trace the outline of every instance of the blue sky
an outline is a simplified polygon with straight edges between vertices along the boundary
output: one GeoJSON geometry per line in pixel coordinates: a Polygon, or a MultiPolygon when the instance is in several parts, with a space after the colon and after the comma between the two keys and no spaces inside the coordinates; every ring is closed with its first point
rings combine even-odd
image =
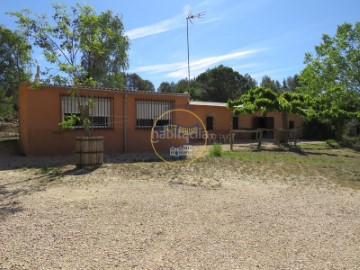
{"type": "MultiPolygon", "coordinates": [[[[139,74],[143,79],[151,80],[157,89],[162,81],[173,82],[187,78],[186,16],[190,13],[207,12],[203,18],[195,20],[189,26],[190,61],[191,73],[192,78],[208,69],[222,64],[231,67],[242,74],[248,73],[259,82],[264,75],[268,75],[272,78],[280,81],[301,71],[304,67],[303,63],[305,52],[314,52],[314,47],[319,44],[323,33],[334,35],[338,25],[345,22],[354,23],[359,20],[360,0],[304,0],[300,1],[282,0],[207,0],[199,1],[191,0],[183,1],[155,0],[149,1],[129,0],[78,1],[64,0],[58,1],[71,5],[77,2],[90,4],[99,12],[106,10],[110,10],[122,16],[124,26],[131,43],[129,54],[130,67],[128,72],[139,74]]],[[[8,11],[14,11],[26,7],[38,13],[46,13],[51,14],[53,1],[36,0],[0,0],[1,12],[0,23],[14,30],[14,18],[4,14],[8,11]]],[[[46,64],[39,52],[33,54],[41,66],[46,64]]]]}

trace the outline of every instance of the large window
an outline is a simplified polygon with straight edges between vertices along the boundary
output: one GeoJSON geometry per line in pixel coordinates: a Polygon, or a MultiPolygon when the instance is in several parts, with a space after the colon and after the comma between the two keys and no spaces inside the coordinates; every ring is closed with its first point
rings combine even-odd
{"type": "MultiPolygon", "coordinates": [[[[111,112],[112,98],[96,97],[79,97],[65,96],[61,96],[62,120],[66,120],[66,118],[72,115],[75,115],[79,117],[88,117],[90,120],[92,128],[112,128],[111,120],[112,122],[111,112]]],[[[80,120],[75,123],[75,127],[80,128],[83,126],[80,120]]]]}
{"type": "Polygon", "coordinates": [[[161,116],[163,117],[157,121],[157,126],[167,125],[171,124],[171,113],[168,113],[163,116],[161,115],[170,110],[171,110],[173,106],[172,107],[173,101],[155,100],[136,100],[136,128],[150,128],[154,125],[154,121],[155,121],[161,116]]]}

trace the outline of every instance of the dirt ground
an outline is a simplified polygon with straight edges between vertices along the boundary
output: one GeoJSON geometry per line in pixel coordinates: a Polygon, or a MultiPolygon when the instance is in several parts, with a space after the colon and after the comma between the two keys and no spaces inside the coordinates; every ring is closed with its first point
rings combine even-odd
{"type": "Polygon", "coordinates": [[[0,120],[0,138],[17,137],[19,132],[19,125],[17,120],[14,120],[10,122],[5,122],[0,120]]]}
{"type": "Polygon", "coordinates": [[[120,156],[106,157],[106,164],[95,170],[76,170],[71,157],[55,158],[30,158],[7,153],[0,156],[0,269],[335,269],[360,269],[360,191],[349,187],[341,187],[326,174],[327,167],[321,172],[301,164],[296,164],[289,170],[288,165],[281,162],[253,162],[221,158],[208,158],[180,168],[167,165],[163,162],[144,162],[128,163],[120,156]]]}

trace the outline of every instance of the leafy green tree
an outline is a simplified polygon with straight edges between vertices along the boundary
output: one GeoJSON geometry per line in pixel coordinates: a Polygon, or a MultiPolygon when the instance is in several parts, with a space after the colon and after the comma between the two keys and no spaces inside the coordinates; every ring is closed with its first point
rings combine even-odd
{"type": "Polygon", "coordinates": [[[81,52],[82,50],[81,65],[87,72],[87,79],[92,78],[96,81],[103,83],[104,86],[109,87],[117,87],[119,88],[123,86],[123,72],[128,66],[128,60],[126,52],[130,46],[127,38],[124,34],[124,28],[121,19],[118,15],[113,15],[111,11],[105,11],[99,15],[82,13],[80,17],[81,26],[80,30],[81,52]]]}
{"type": "Polygon", "coordinates": [[[14,115],[14,99],[11,95],[11,97],[6,97],[4,93],[5,92],[0,92],[0,120],[7,119],[13,119],[14,115]]]}
{"type": "Polygon", "coordinates": [[[334,130],[335,135],[337,140],[341,141],[346,121],[352,119],[356,119],[360,120],[360,95],[353,91],[345,90],[340,87],[333,87],[327,89],[327,91],[320,93],[311,99],[310,108],[308,112],[310,118],[323,120],[321,122],[330,122],[334,130]]]}
{"type": "Polygon", "coordinates": [[[148,80],[143,80],[142,86],[141,90],[142,88],[144,92],[145,91],[154,92],[155,90],[155,88],[152,82],[148,80]]]}
{"type": "MultiPolygon", "coordinates": [[[[246,93],[242,95],[237,99],[233,100],[229,100],[227,103],[228,108],[232,108],[237,116],[238,115],[243,113],[247,114],[251,114],[256,112],[260,112],[262,116],[266,116],[270,112],[281,112],[282,116],[282,129],[289,129],[288,115],[289,113],[301,115],[306,115],[306,105],[307,101],[306,96],[298,93],[288,92],[284,92],[280,94],[268,88],[258,87],[250,90],[246,93]]],[[[288,138],[285,136],[284,141],[286,142],[288,138]]]]}
{"type": "MultiPolygon", "coordinates": [[[[179,81],[174,85],[174,92],[177,93],[184,93],[189,91],[188,86],[188,81],[185,79],[183,79],[179,81]]],[[[190,88],[194,88],[196,83],[194,82],[196,81],[192,80],[190,82],[190,88]]],[[[193,90],[192,92],[194,92],[193,90]]]]}
{"type": "MultiPolygon", "coordinates": [[[[84,112],[80,112],[80,119],[86,136],[90,135],[91,121],[87,112],[90,104],[82,104],[78,94],[80,85],[85,84],[93,86],[99,83],[108,87],[123,87],[124,82],[122,70],[128,67],[126,50],[127,51],[129,45],[127,39],[123,34],[123,27],[119,17],[115,16],[109,11],[97,15],[92,7],[86,4],[82,5],[78,4],[69,8],[64,4],[53,4],[54,12],[50,20],[45,14],[40,15],[34,14],[28,9],[24,9],[20,12],[9,13],[17,18],[17,23],[21,30],[24,36],[31,40],[33,44],[41,49],[45,58],[55,68],[49,68],[42,74],[48,76],[44,82],[60,84],[72,84],[72,95],[77,98],[79,108],[84,108],[84,112]]],[[[73,114],[59,124],[61,130],[72,128],[78,117],[73,114]]],[[[88,102],[92,102],[89,98],[88,102]]]]}
{"type": "Polygon", "coordinates": [[[322,38],[322,43],[315,47],[316,56],[310,53],[306,53],[305,58],[305,64],[307,65],[301,74],[301,79],[306,85],[307,90],[316,94],[320,92],[325,91],[330,88],[341,85],[345,90],[354,91],[360,94],[360,49],[360,22],[358,22],[354,25],[347,23],[338,26],[337,31],[334,37],[324,34],[322,38]]]}
{"type": "Polygon", "coordinates": [[[123,26],[118,16],[113,16],[111,12],[107,11],[97,15],[91,6],[78,4],[70,8],[63,4],[53,4],[54,13],[51,20],[44,14],[42,15],[33,14],[29,9],[24,9],[20,12],[9,13],[17,18],[17,23],[24,35],[30,39],[37,47],[41,48],[46,59],[49,63],[53,64],[54,68],[49,69],[45,72],[48,82],[54,82],[60,84],[71,84],[91,82],[97,80],[106,86],[117,87],[122,83],[122,70],[128,67],[127,52],[129,45],[127,38],[123,34],[123,26]]]}
{"type": "Polygon", "coordinates": [[[158,88],[157,91],[163,93],[170,93],[175,92],[175,85],[172,81],[172,83],[166,82],[162,82],[158,88]]]}
{"type": "Polygon", "coordinates": [[[19,84],[30,79],[31,51],[31,47],[28,43],[26,39],[17,33],[10,30],[0,25],[0,94],[1,98],[5,103],[5,98],[12,97],[12,99],[15,103],[17,100],[18,92],[18,88],[19,84]]]}
{"type": "Polygon", "coordinates": [[[334,37],[324,34],[322,38],[322,43],[315,47],[316,56],[310,53],[306,53],[305,58],[305,62],[306,66],[300,75],[300,81],[302,84],[299,90],[309,95],[312,101],[311,107],[312,117],[318,117],[324,121],[330,119],[335,129],[336,139],[341,140],[344,124],[346,119],[359,118],[360,102],[360,21],[354,25],[347,23],[338,26],[337,31],[334,37]]]}
{"type": "Polygon", "coordinates": [[[269,76],[266,75],[262,77],[262,80],[259,87],[268,88],[276,92],[279,92],[281,88],[281,84],[277,81],[272,80],[269,76]]]}
{"type": "Polygon", "coordinates": [[[162,82],[158,89],[159,92],[179,93],[191,92],[191,99],[197,100],[225,102],[230,98],[234,98],[257,86],[257,82],[248,74],[242,75],[232,69],[232,68],[221,65],[220,66],[210,69],[205,72],[200,74],[197,78],[190,81],[190,88],[187,80],[183,79],[178,81],[177,83],[171,82],[172,83],[162,82]]]}
{"type": "Polygon", "coordinates": [[[155,90],[155,88],[153,84],[148,80],[143,80],[138,74],[134,73],[130,74],[126,74],[125,77],[125,86],[127,90],[136,91],[136,90],[143,91],[147,91],[154,92],[155,90]]]}
{"type": "MultiPolygon", "coordinates": [[[[158,88],[157,90],[158,92],[169,93],[184,93],[189,91],[189,85],[187,80],[186,79],[182,79],[177,82],[178,83],[173,82],[169,83],[170,82],[162,82],[158,88]]],[[[192,94],[193,92],[192,98],[198,97],[199,96],[199,92],[196,85],[197,85],[195,81],[191,79],[190,83],[190,87],[192,94]]]]}
{"type": "Polygon", "coordinates": [[[242,84],[242,89],[243,93],[246,93],[248,90],[253,89],[257,87],[257,81],[250,76],[250,75],[246,73],[243,77],[244,79],[242,80],[243,86],[242,84]]]}
{"type": "Polygon", "coordinates": [[[298,90],[296,89],[301,86],[299,79],[299,76],[295,74],[294,76],[290,76],[285,80],[285,84],[288,91],[294,92],[298,90]]]}
{"type": "Polygon", "coordinates": [[[226,102],[229,98],[233,99],[246,92],[250,89],[256,86],[256,82],[248,75],[243,76],[239,73],[235,71],[231,68],[220,65],[201,74],[196,78],[196,83],[195,87],[199,87],[202,88],[202,92],[201,99],[211,101],[226,102]]]}

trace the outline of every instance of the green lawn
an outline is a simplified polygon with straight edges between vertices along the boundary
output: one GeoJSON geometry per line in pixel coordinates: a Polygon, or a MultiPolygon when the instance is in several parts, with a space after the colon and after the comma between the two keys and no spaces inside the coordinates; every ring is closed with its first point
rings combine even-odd
{"type": "Polygon", "coordinates": [[[243,150],[236,152],[223,151],[221,158],[233,160],[234,159],[246,163],[250,170],[257,170],[266,168],[266,172],[270,175],[271,173],[276,174],[292,174],[295,178],[306,175],[310,180],[312,176],[319,175],[331,180],[338,184],[348,186],[356,189],[360,189],[360,152],[353,149],[340,147],[338,144],[331,144],[324,142],[313,144],[302,144],[298,147],[294,148],[277,147],[272,149],[264,149],[259,151],[243,150]]]}

